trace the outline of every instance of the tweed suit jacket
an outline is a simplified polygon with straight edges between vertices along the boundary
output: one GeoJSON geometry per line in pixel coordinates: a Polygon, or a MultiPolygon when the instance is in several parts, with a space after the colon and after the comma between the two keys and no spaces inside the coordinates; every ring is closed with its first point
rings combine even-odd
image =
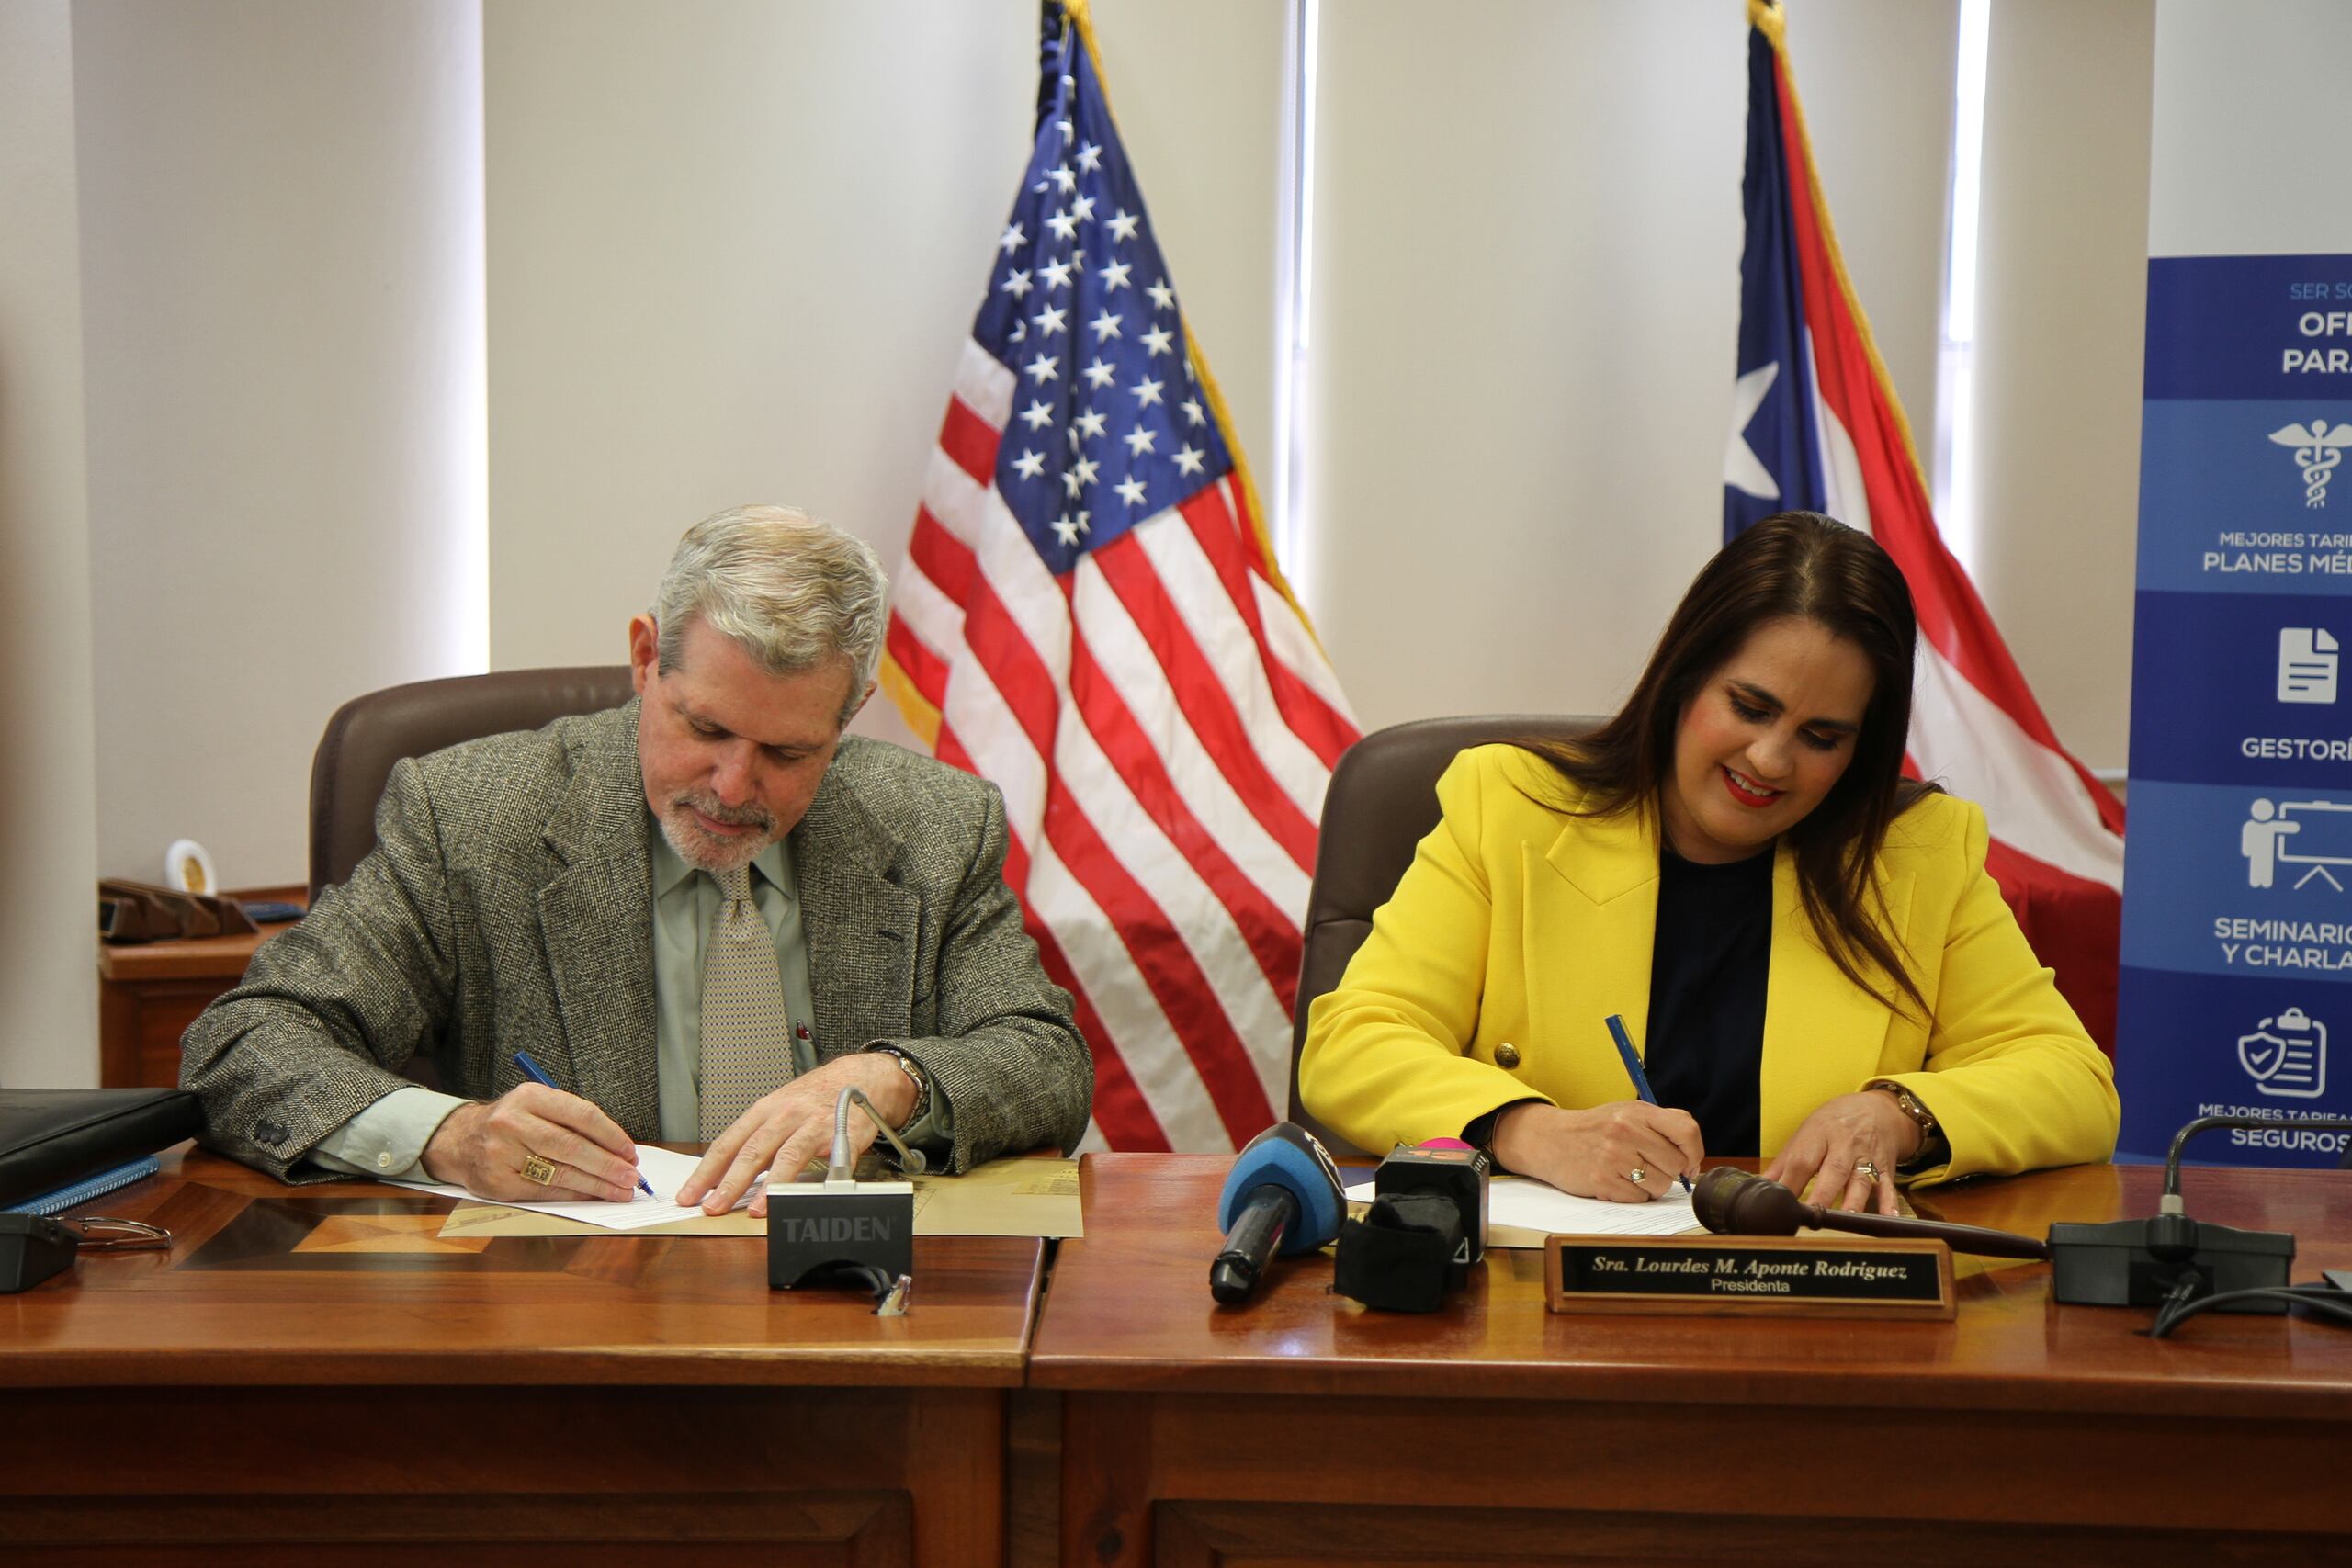
{"type": "MultiPolygon", "coordinates": [[[[203,1101],[206,1144],[291,1181],[328,1178],[306,1152],[359,1111],[409,1082],[398,1070],[424,1053],[450,1093],[488,1100],[522,1081],[513,1055],[527,1050],[560,1085],[595,1102],[637,1141],[660,1135],[650,832],[637,746],[638,701],[618,708],[469,742],[395,765],[377,813],[377,848],[296,927],[259,948],[246,976],[192,1024],[183,1038],[182,1082],[203,1101]]],[[[1083,1134],[1091,1104],[1091,1062],[1064,992],[1046,980],[1001,872],[1008,840],[1001,798],[994,785],[884,742],[846,737],[789,844],[800,890],[820,1058],[888,1043],[919,1060],[953,1109],[953,1170],[1046,1143],[1070,1149],[1083,1134]]]]}

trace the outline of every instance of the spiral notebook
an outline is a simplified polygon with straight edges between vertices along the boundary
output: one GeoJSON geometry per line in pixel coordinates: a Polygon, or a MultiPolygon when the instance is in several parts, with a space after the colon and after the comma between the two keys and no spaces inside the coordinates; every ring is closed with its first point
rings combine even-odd
{"type": "Polygon", "coordinates": [[[159,1161],[153,1156],[145,1156],[48,1192],[0,1208],[0,1213],[26,1213],[52,1218],[77,1205],[119,1190],[159,1171],[159,1161]]]}

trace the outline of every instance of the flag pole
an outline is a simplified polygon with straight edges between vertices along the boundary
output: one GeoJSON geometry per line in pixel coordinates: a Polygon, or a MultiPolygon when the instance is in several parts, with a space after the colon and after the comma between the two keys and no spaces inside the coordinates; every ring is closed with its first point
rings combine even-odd
{"type": "Polygon", "coordinates": [[[1852,317],[1869,366],[1888,394],[1884,401],[1923,493],[1928,490],[1927,474],[1905,409],[1894,391],[1894,384],[1877,346],[1868,318],[1849,275],[1819,176],[1786,42],[1786,17],[1779,0],[1748,0],[1749,21],[1772,47],[1802,161],[1804,175],[1832,273],[1852,317]]]}
{"type": "Polygon", "coordinates": [[[1063,45],[1068,18],[1059,0],[1040,0],[1038,84],[1032,141],[1043,130],[1056,95],[1057,78],[1046,67],[1058,54],[1063,45]]]}

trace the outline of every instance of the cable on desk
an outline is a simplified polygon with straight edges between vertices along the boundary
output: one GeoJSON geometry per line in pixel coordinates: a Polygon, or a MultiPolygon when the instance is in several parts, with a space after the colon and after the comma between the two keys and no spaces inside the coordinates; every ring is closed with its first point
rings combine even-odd
{"type": "MultiPolygon", "coordinates": [[[[2281,1287],[2267,1287],[2230,1292],[2178,1302],[2184,1286],[2177,1286],[2158,1312],[2155,1320],[2144,1333],[2150,1338],[2168,1337],[2182,1320],[2222,1304],[2258,1298],[2278,1298],[2304,1307],[2342,1323],[2352,1324],[2352,1304],[2346,1302],[2344,1292],[2326,1283],[2309,1283],[2281,1287]]],[[[2193,1288],[2193,1278],[2183,1284],[2193,1288]]]]}
{"type": "Polygon", "coordinates": [[[869,1264],[844,1264],[840,1270],[864,1281],[876,1299],[875,1316],[905,1316],[911,1288],[911,1276],[900,1275],[894,1279],[879,1267],[869,1264]]]}

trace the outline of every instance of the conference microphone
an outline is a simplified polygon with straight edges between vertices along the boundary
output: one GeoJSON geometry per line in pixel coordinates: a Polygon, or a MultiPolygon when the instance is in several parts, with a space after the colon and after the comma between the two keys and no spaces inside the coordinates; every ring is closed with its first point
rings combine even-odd
{"type": "Polygon", "coordinates": [[[1834,1230],[1867,1236],[1941,1240],[1960,1253],[2045,1260],[2052,1255],[2047,1242],[1990,1228],[1911,1217],[1829,1210],[1805,1202],[1784,1185],[1736,1168],[1723,1166],[1702,1176],[1693,1193],[1693,1212],[1705,1229],[1721,1235],[1792,1235],[1801,1226],[1834,1230]]]}
{"type": "Polygon", "coordinates": [[[2185,1317],[2204,1310],[2278,1314],[2299,1302],[2323,1313],[2338,1314],[2340,1303],[2334,1285],[2290,1286],[2297,1241],[2290,1233],[2242,1230],[2188,1217],[2181,1192],[2180,1165],[2188,1142],[2215,1128],[2284,1131],[2306,1137],[2318,1131],[2352,1131],[2352,1118],[2256,1115],[2197,1117],[2181,1128],[2171,1144],[2157,1214],[2148,1219],[2090,1224],[2052,1224],[2052,1298],[2065,1303],[2160,1306],[2150,1336],[2163,1338],[2185,1317]]]}
{"type": "Polygon", "coordinates": [[[1219,1200],[1219,1222],[1226,1234],[1224,1246],[1212,1265],[1211,1293],[1219,1303],[1238,1305],[1252,1294],[1272,1256],[1292,1256],[1318,1248],[1336,1239],[1346,1207],[1336,1165],[1319,1141],[1297,1124],[1282,1121],[1258,1134],[1237,1156],[1219,1200]]]}

